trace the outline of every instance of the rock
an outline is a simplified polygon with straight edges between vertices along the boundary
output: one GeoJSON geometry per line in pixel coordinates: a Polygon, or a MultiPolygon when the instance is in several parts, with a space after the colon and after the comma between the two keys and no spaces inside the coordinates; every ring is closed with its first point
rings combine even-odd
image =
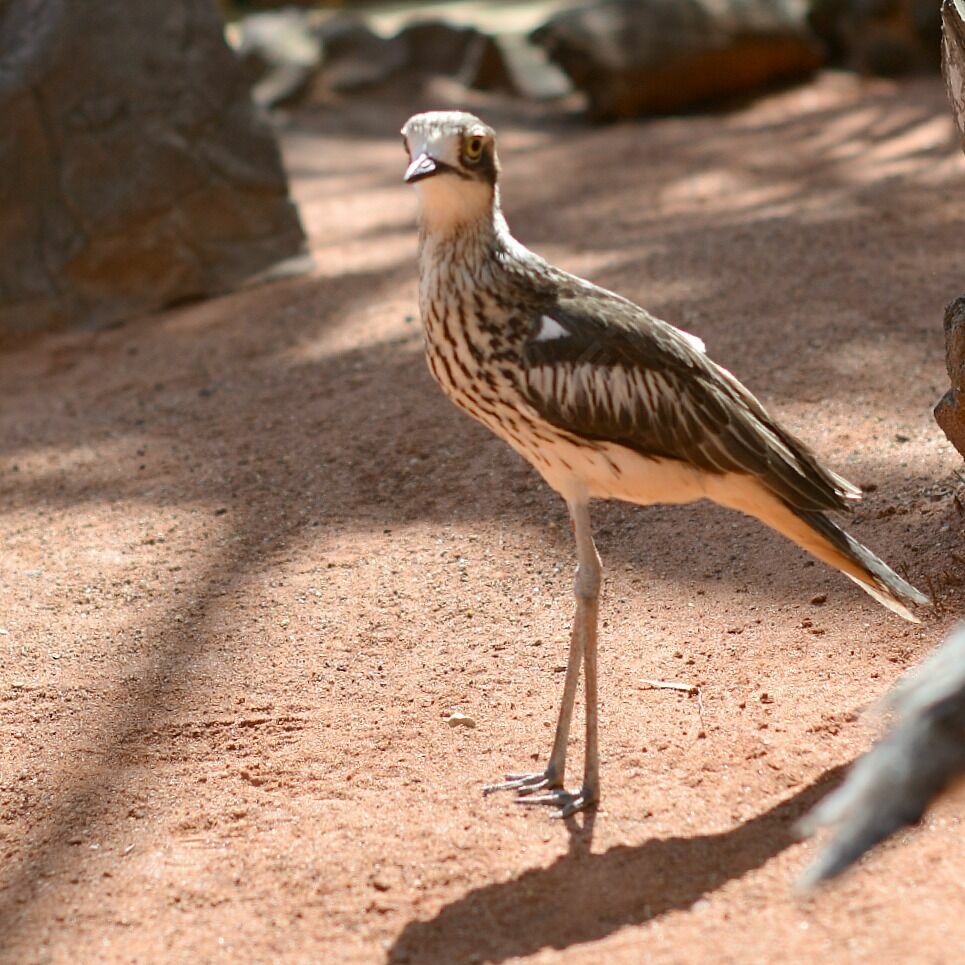
{"type": "Polygon", "coordinates": [[[477,727],[474,719],[455,710],[447,719],[447,722],[450,727],[464,727],[470,729],[477,727]]]}
{"type": "Polygon", "coordinates": [[[520,92],[504,46],[496,39],[480,33],[466,51],[457,78],[466,87],[477,90],[515,94],[520,92]]]}
{"type": "Polygon", "coordinates": [[[942,22],[942,70],[949,99],[951,103],[960,135],[963,151],[965,151],[965,0],[945,0],[941,8],[942,22]]]}
{"type": "Polygon", "coordinates": [[[322,86],[332,91],[347,92],[369,87],[388,81],[408,64],[408,47],[405,41],[397,37],[387,39],[372,31],[361,18],[349,15],[340,15],[324,23],[319,31],[324,53],[319,81],[322,86]]]}
{"type": "Polygon", "coordinates": [[[903,827],[918,822],[936,797],[960,785],[965,771],[965,625],[960,624],[943,644],[898,683],[886,699],[886,705],[895,713],[889,732],[851,768],[845,781],[797,825],[798,834],[809,835],[824,827],[834,829],[830,839],[797,884],[803,891],[838,875],[871,848],[903,827]]]}
{"type": "Polygon", "coordinates": [[[252,96],[256,103],[264,107],[272,107],[298,98],[307,88],[321,61],[321,41],[309,15],[295,7],[253,14],[242,19],[229,34],[236,51],[253,83],[252,96]]]}
{"type": "Polygon", "coordinates": [[[407,55],[407,66],[421,73],[455,76],[460,70],[470,47],[483,35],[473,27],[457,25],[438,20],[425,20],[412,23],[399,31],[396,37],[406,45],[407,55]]]}
{"type": "Polygon", "coordinates": [[[958,297],[945,308],[944,325],[946,352],[946,364],[951,386],[934,408],[935,419],[949,440],[961,454],[965,457],[965,295],[958,297]]]}
{"type": "Polygon", "coordinates": [[[846,59],[846,42],[844,34],[844,20],[850,0],[810,0],[807,16],[807,21],[812,30],[825,44],[829,60],[833,63],[843,63],[846,59]]]}
{"type": "Polygon", "coordinates": [[[804,0],[606,0],[562,11],[530,35],[569,76],[575,86],[589,95],[589,113],[598,118],[628,117],[646,113],[667,113],[693,105],[758,90],[775,81],[808,73],[822,64],[824,53],[807,25],[804,0]]]}
{"type": "Polygon", "coordinates": [[[304,237],[271,133],[255,113],[240,64],[225,43],[218,9],[207,0],[86,0],[81,4],[68,0],[9,0],[0,6],[0,185],[4,214],[0,222],[0,334],[23,334],[71,324],[102,325],[187,299],[223,292],[304,254],[304,237]]]}
{"type": "Polygon", "coordinates": [[[563,97],[573,93],[573,87],[568,77],[548,56],[544,49],[531,43],[526,35],[505,34],[497,37],[496,42],[512,80],[514,91],[530,100],[549,100],[563,97]]]}
{"type": "Polygon", "coordinates": [[[515,91],[511,72],[497,42],[474,27],[457,25],[438,20],[419,20],[404,27],[391,37],[384,37],[372,30],[362,18],[354,16],[336,16],[319,29],[324,50],[323,65],[319,80],[322,87],[339,92],[348,92],[404,79],[419,82],[433,76],[455,77],[465,86],[488,90],[515,91]]]}
{"type": "Polygon", "coordinates": [[[893,76],[934,68],[938,61],[941,25],[941,4],[935,0],[811,0],[810,22],[813,28],[827,43],[830,55],[835,62],[866,73],[893,76]]]}
{"type": "Polygon", "coordinates": [[[488,35],[471,26],[461,26],[438,20],[423,20],[407,25],[396,36],[407,45],[407,69],[421,75],[439,75],[456,77],[465,86],[483,90],[500,90],[512,92],[516,89],[499,44],[488,35]]]}

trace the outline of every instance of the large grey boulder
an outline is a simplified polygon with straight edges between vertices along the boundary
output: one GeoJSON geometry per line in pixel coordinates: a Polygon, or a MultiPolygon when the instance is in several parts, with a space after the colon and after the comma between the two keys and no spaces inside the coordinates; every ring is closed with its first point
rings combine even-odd
{"type": "Polygon", "coordinates": [[[919,821],[933,800],[965,775],[965,624],[961,624],[927,660],[898,683],[886,702],[897,718],[889,734],[854,765],[843,785],[826,798],[800,823],[799,830],[805,836],[825,827],[834,829],[830,840],[799,881],[800,888],[808,888],[837,876],[872,847],[906,825],[919,821]]]}
{"type": "Polygon", "coordinates": [[[222,21],[212,0],[0,0],[0,334],[25,333],[71,324],[105,324],[172,303],[228,290],[303,253],[304,237],[272,135],[253,109],[242,67],[224,42],[222,21]]]}
{"type": "Polygon", "coordinates": [[[587,93],[590,113],[598,118],[628,117],[648,113],[667,113],[697,104],[755,91],[770,83],[809,72],[821,65],[825,53],[807,25],[807,4],[802,0],[606,0],[559,12],[530,35],[569,76],[575,87],[587,93]]]}

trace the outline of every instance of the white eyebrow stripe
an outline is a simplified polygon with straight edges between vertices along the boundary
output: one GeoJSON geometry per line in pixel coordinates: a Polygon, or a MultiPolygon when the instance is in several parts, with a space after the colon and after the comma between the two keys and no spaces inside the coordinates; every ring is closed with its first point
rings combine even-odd
{"type": "Polygon", "coordinates": [[[541,327],[536,337],[535,341],[547,341],[562,338],[569,337],[570,333],[557,321],[548,315],[543,315],[541,319],[541,327]]]}

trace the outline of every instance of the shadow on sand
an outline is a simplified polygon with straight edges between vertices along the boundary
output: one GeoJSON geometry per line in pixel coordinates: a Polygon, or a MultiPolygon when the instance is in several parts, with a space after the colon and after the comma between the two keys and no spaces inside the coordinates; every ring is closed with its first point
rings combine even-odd
{"type": "Polygon", "coordinates": [[[644,923],[674,910],[684,910],[728,882],[762,866],[795,842],[794,822],[837,784],[847,768],[843,765],[829,770],[793,797],[728,831],[685,838],[652,839],[640,845],[614,847],[601,854],[590,853],[592,815],[582,827],[572,821],[570,850],[548,867],[529,870],[514,879],[472,890],[427,921],[409,922],[388,952],[388,961],[437,965],[473,961],[500,961],[530,955],[545,947],[560,949],[604,938],[624,926],[644,923]]]}

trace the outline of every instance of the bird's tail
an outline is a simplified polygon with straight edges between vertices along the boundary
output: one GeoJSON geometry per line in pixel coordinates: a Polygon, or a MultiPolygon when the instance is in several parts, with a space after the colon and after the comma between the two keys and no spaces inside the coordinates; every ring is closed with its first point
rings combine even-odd
{"type": "Polygon", "coordinates": [[[929,604],[928,598],[896,573],[871,551],[848,534],[831,519],[820,512],[792,510],[793,514],[805,523],[811,532],[805,535],[805,540],[795,540],[812,554],[840,570],[877,601],[910,622],[917,623],[921,621],[907,608],[909,604],[929,604]]]}
{"type": "Polygon", "coordinates": [[[822,561],[840,570],[877,601],[911,623],[921,622],[908,607],[912,604],[929,604],[928,598],[896,573],[890,567],[822,512],[795,508],[760,485],[743,491],[735,490],[727,498],[715,497],[719,501],[755,516],[822,561]]]}

